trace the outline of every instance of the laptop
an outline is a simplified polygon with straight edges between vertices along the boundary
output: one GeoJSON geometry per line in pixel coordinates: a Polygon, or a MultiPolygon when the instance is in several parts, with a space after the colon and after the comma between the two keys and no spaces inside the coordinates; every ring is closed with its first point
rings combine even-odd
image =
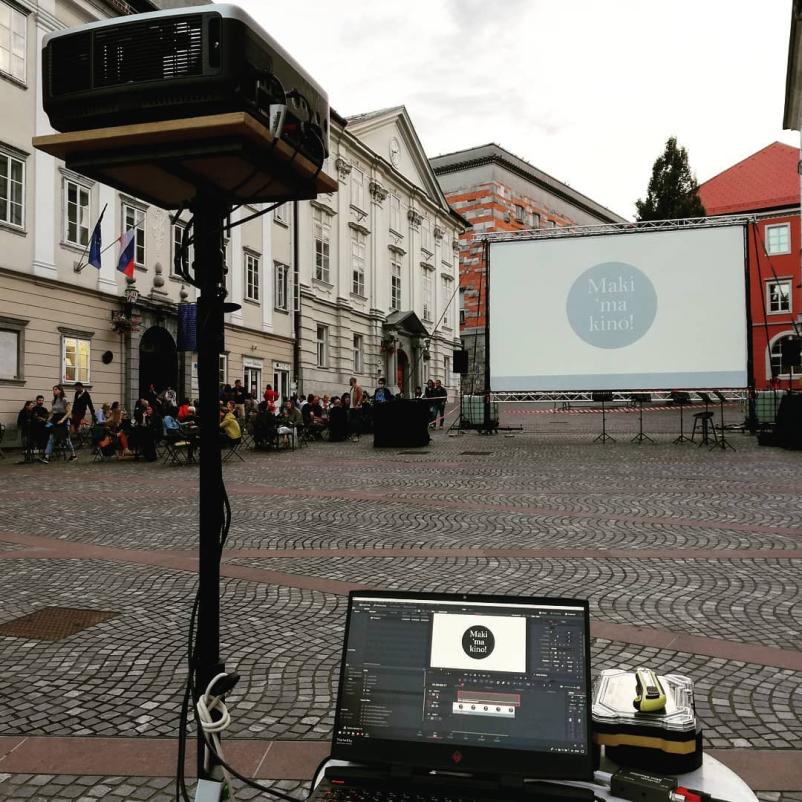
{"type": "Polygon", "coordinates": [[[591,781],[593,777],[590,701],[589,612],[587,600],[450,594],[354,591],[350,593],[332,744],[332,757],[348,765],[328,766],[312,800],[363,802],[370,800],[460,798],[593,800],[588,789],[542,782],[552,780],[591,781]]]}

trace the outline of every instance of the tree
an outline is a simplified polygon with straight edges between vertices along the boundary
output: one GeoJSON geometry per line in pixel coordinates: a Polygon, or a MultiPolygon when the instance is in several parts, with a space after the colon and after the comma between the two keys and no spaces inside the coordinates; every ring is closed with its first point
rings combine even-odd
{"type": "Polygon", "coordinates": [[[684,147],[678,147],[676,137],[671,136],[667,141],[664,153],[655,161],[645,200],[637,200],[636,205],[639,221],[672,219],[705,216],[706,212],[698,193],[698,184],[689,166],[687,152],[684,147]]]}

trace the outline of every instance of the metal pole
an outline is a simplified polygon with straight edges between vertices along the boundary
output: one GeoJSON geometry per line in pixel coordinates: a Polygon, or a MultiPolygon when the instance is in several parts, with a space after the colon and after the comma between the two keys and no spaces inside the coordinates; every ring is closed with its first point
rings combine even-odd
{"type": "Polygon", "coordinates": [[[485,349],[484,372],[484,414],[483,427],[486,434],[491,431],[491,403],[490,396],[491,392],[490,355],[490,321],[489,298],[489,242],[485,239],[484,246],[485,291],[485,349]]]}
{"type": "MultiPolygon", "coordinates": [[[[224,349],[224,296],[223,224],[228,208],[215,197],[201,194],[193,205],[195,240],[195,272],[199,287],[197,331],[199,396],[200,450],[199,510],[199,601],[197,627],[195,682],[197,691],[200,695],[214,676],[224,670],[219,651],[220,596],[219,591],[220,537],[224,519],[222,468],[219,438],[219,355],[224,349]]],[[[210,779],[204,765],[205,744],[203,733],[198,732],[198,777],[210,779]]]]}

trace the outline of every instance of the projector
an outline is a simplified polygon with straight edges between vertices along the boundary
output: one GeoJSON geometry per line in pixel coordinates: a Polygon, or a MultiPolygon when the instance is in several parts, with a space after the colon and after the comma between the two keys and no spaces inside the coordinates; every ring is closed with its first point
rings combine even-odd
{"type": "Polygon", "coordinates": [[[190,9],[182,8],[106,20],[46,35],[43,46],[43,106],[54,129],[64,132],[246,110],[278,136],[320,166],[329,152],[329,107],[326,93],[275,40],[238,6],[218,4],[190,9]]]}

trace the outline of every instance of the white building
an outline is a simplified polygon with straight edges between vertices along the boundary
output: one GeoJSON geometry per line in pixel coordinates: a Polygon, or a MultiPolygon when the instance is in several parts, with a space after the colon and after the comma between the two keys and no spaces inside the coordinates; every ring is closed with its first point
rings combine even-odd
{"type": "Polygon", "coordinates": [[[343,119],[333,115],[331,149],[325,170],[339,179],[339,193],[299,204],[298,292],[299,368],[300,389],[307,393],[343,393],[351,376],[357,376],[362,386],[372,390],[381,376],[394,391],[410,395],[429,378],[440,379],[447,388],[457,387],[451,363],[454,347],[459,347],[457,311],[459,276],[458,235],[468,224],[449,208],[404,106],[343,119]]]}

